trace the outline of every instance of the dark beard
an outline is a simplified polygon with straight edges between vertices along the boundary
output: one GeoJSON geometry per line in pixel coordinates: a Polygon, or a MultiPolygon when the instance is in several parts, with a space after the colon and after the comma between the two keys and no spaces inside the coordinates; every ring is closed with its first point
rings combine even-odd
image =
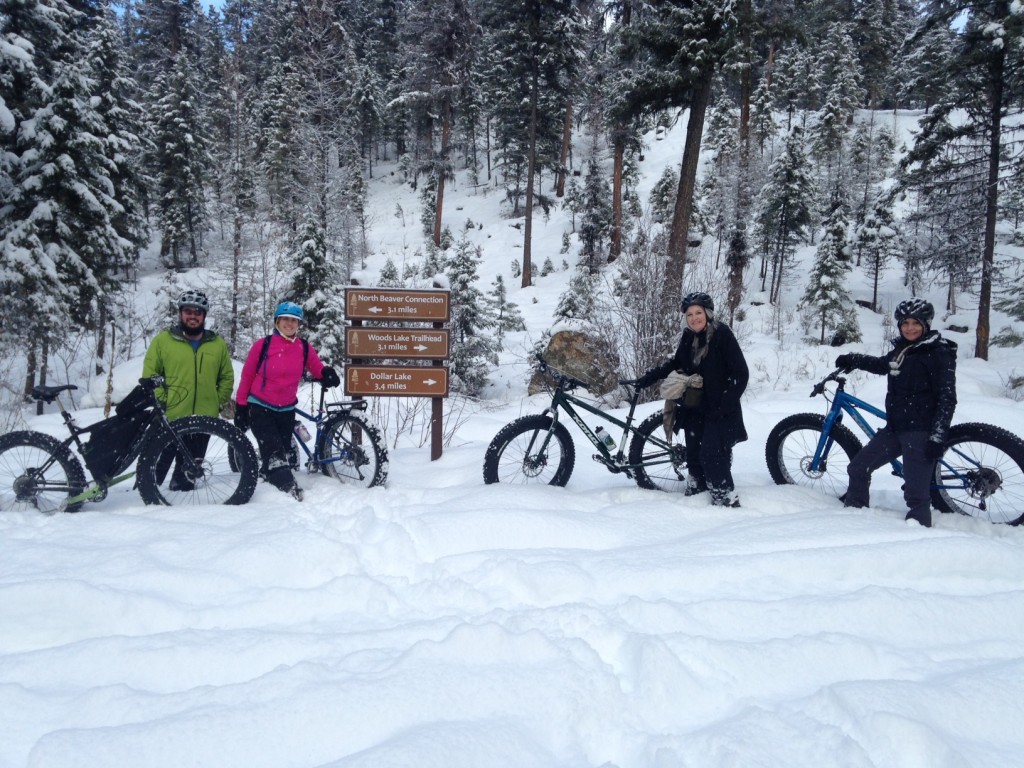
{"type": "Polygon", "coordinates": [[[180,328],[183,336],[187,338],[201,338],[205,331],[205,319],[193,330],[189,329],[184,323],[180,323],[180,328]]]}

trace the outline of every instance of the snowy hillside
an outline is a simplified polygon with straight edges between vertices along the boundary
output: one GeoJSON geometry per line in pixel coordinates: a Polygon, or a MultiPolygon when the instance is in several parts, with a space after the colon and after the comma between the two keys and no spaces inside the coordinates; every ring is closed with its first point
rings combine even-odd
{"type": "MultiPolygon", "coordinates": [[[[459,181],[445,194],[447,223],[482,246],[481,288],[502,273],[529,330],[509,335],[484,400],[461,411],[458,430],[437,463],[412,437],[391,431],[390,481],[383,488],[352,490],[322,476],[299,477],[307,492],[302,504],[261,483],[251,503],[241,507],[146,508],[128,483],[74,515],[0,515],[0,768],[134,766],[513,768],[645,768],[741,766],[992,768],[1024,765],[1024,740],[1017,723],[1024,680],[1024,530],[936,512],[934,529],[906,525],[898,478],[876,472],[871,510],[844,510],[838,500],[798,487],[773,485],[765,465],[765,440],[774,423],[795,412],[824,412],[810,387],[830,370],[837,349],[806,346],[794,308],[804,285],[791,285],[780,334],[767,306],[749,304],[736,330],[753,374],[743,405],[750,440],[737,446],[734,471],[742,509],[712,508],[706,495],[689,498],[648,491],[590,461],[592,449],[575,428],[577,466],[566,488],[483,485],[481,472],[485,447],[504,423],[547,406],[548,397],[525,393],[530,350],[546,329],[571,272],[562,268],[562,234],[572,226],[563,211],[534,221],[534,261],[550,257],[557,271],[521,290],[510,263],[522,259],[522,230],[499,214],[498,193],[459,181]]],[[[935,324],[959,345],[957,422],[981,420],[1024,435],[1024,403],[1008,397],[1007,379],[1024,374],[1024,350],[993,347],[989,362],[973,359],[974,308],[966,296],[964,310],[935,324]]],[[[373,255],[362,274],[372,278],[390,257],[398,267],[421,258],[417,195],[384,168],[371,185],[373,255]]],[[[640,197],[682,153],[679,126],[662,139],[648,138],[640,197]]],[[[847,348],[880,353],[891,328],[880,315],[858,309],[865,341],[847,348]]],[[[880,404],[886,387],[880,377],[854,374],[850,390],[880,404]]],[[[883,306],[905,298],[896,265],[884,275],[883,306]]],[[[58,416],[25,416],[31,428],[60,435],[58,416]]],[[[119,368],[116,390],[129,390],[140,366],[135,361],[119,368]]],[[[899,115],[895,128],[906,138],[914,116],[899,115]]],[[[92,406],[77,414],[82,424],[101,417],[92,406]]],[[[853,286],[857,299],[870,295],[865,281],[853,286]]],[[[152,273],[141,284],[155,290],[160,278],[152,273]]],[[[943,307],[942,285],[927,296],[943,307]]],[[[205,272],[188,276],[199,284],[214,278],[205,272]]],[[[813,247],[798,254],[806,268],[813,247]]]]}

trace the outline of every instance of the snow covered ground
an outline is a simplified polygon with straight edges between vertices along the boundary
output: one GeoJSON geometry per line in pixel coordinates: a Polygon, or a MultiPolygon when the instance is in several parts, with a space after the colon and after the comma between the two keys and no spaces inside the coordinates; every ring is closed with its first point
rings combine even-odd
{"type": "MultiPolygon", "coordinates": [[[[878,473],[873,509],[854,511],[809,490],[771,485],[764,463],[764,437],[782,415],[819,408],[806,398],[810,384],[787,391],[764,389],[744,402],[751,440],[737,447],[735,472],[744,507],[726,510],[710,507],[707,497],[684,498],[643,490],[589,461],[588,445],[577,439],[577,468],[567,488],[484,486],[480,477],[484,447],[500,426],[523,411],[540,410],[542,395],[471,417],[440,461],[431,463],[428,449],[393,449],[388,487],[353,491],[322,477],[303,477],[307,500],[300,504],[262,483],[251,503],[242,507],[146,508],[127,483],[74,516],[0,516],[0,708],[4,722],[0,766],[361,766],[663,768],[670,766],[1024,766],[1024,736],[1018,726],[1024,675],[1024,530],[936,513],[935,529],[906,525],[896,480],[878,473]]],[[[1024,433],[1024,404],[995,398],[986,365],[963,361],[959,420],[987,420],[1024,433]]],[[[876,399],[883,384],[865,377],[860,393],[876,399]]],[[[33,425],[56,431],[56,417],[44,416],[33,425]]]]}
{"type": "MultiPolygon", "coordinates": [[[[736,449],[735,473],[743,508],[713,509],[706,497],[685,498],[644,490],[590,461],[591,447],[577,436],[577,466],[567,488],[484,486],[481,473],[485,447],[501,426],[523,413],[539,412],[547,399],[524,394],[527,351],[550,317],[567,272],[512,293],[532,327],[504,353],[487,406],[469,415],[439,462],[430,462],[427,447],[392,447],[388,486],[354,491],[323,477],[306,477],[302,504],[261,483],[252,502],[241,507],[146,508],[127,483],[74,516],[0,515],[0,768],[88,768],[136,766],[443,768],[636,768],[719,767],[968,768],[1024,766],[1024,733],[1019,724],[1024,683],[1024,530],[937,513],[933,530],[907,525],[897,479],[878,472],[872,509],[854,511],[807,489],[771,484],[763,446],[771,426],[790,413],[824,410],[823,400],[807,398],[812,384],[827,372],[837,350],[802,347],[793,328],[782,342],[754,309],[738,331],[753,373],[744,408],[750,440],[736,449]]],[[[994,348],[991,362],[972,360],[973,335],[948,333],[961,344],[956,421],[986,421],[1024,434],[1024,404],[1005,397],[1005,376],[1024,370],[1024,352],[994,348]]],[[[445,199],[470,207],[489,257],[482,284],[507,267],[522,236],[508,221],[484,216],[496,201],[464,186],[445,199]]],[[[557,255],[564,218],[538,225],[541,254],[557,255]]],[[[864,350],[880,353],[884,340],[880,319],[863,309],[864,350]]],[[[851,378],[857,394],[880,403],[885,381],[862,373],[851,378]]],[[[678,162],[679,137],[650,147],[646,163],[678,162]]],[[[29,417],[30,427],[60,434],[57,416],[29,417]]],[[[393,229],[394,199],[384,199],[376,226],[393,229]]],[[[117,385],[123,393],[133,384],[127,365],[117,385]]],[[[86,409],[81,424],[100,417],[98,409],[86,409]]]]}

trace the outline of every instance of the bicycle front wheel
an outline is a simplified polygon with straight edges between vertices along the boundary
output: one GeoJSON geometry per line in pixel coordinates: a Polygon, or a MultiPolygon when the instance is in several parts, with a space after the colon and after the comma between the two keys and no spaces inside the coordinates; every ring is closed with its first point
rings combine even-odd
{"type": "Polygon", "coordinates": [[[192,416],[172,421],[170,426],[188,449],[187,453],[179,452],[179,441],[163,427],[147,438],[137,463],[137,476],[140,495],[146,504],[181,505],[221,504],[236,505],[248,502],[256,487],[259,463],[253,446],[244,434],[229,422],[214,417],[192,416]]]}
{"type": "Polygon", "coordinates": [[[385,484],[388,472],[388,454],[381,434],[377,427],[353,412],[343,412],[329,419],[324,426],[317,446],[318,460],[325,474],[345,484],[367,488],[385,484]]]}
{"type": "Polygon", "coordinates": [[[931,492],[932,502],[941,511],[966,515],[990,522],[1016,525],[1024,521],[1024,442],[1008,431],[991,425],[979,423],[968,423],[951,426],[942,460],[937,463],[931,492]]]}
{"type": "Polygon", "coordinates": [[[824,427],[824,416],[806,413],[793,415],[782,420],[770,431],[766,444],[766,459],[770,475],[776,484],[793,484],[816,489],[827,494],[839,497],[846,493],[849,480],[847,469],[851,460],[860,450],[862,445],[855,435],[845,426],[837,423],[832,427],[831,434],[833,442],[826,453],[820,457],[817,467],[812,469],[813,460],[824,427]]]}
{"type": "Polygon", "coordinates": [[[485,454],[483,477],[486,485],[500,482],[517,484],[540,483],[565,487],[573,470],[575,458],[574,444],[566,428],[560,423],[555,424],[549,415],[532,415],[519,418],[502,428],[491,442],[485,454]]]}
{"type": "Polygon", "coordinates": [[[654,442],[651,437],[657,433],[658,438],[664,438],[663,415],[660,411],[650,416],[638,425],[630,441],[628,460],[634,474],[636,483],[642,488],[670,492],[682,492],[686,489],[687,467],[685,446],[675,443],[666,448],[654,442]]]}
{"type": "Polygon", "coordinates": [[[82,502],[67,506],[67,499],[79,494],[88,484],[81,464],[67,447],[51,436],[39,432],[19,431],[0,436],[0,512],[23,511],[51,514],[61,511],[74,512],[81,508],[82,502]]]}

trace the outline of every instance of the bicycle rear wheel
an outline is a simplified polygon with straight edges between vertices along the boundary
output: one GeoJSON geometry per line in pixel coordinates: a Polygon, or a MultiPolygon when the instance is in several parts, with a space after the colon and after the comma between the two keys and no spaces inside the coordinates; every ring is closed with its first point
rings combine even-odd
{"type": "Polygon", "coordinates": [[[840,497],[847,491],[849,479],[847,469],[851,459],[860,451],[862,445],[855,435],[846,427],[836,423],[831,430],[833,441],[828,453],[820,458],[817,468],[810,468],[824,427],[824,417],[817,414],[803,413],[785,418],[772,429],[766,442],[766,459],[770,475],[776,484],[794,484],[815,489],[830,495],[840,497]]]}
{"type": "Polygon", "coordinates": [[[628,460],[633,470],[636,483],[642,488],[672,492],[684,492],[687,485],[687,474],[686,451],[683,445],[676,443],[667,449],[655,443],[651,438],[656,432],[660,433],[657,437],[663,437],[663,414],[659,411],[650,416],[638,425],[630,441],[628,460]]]}
{"type": "Polygon", "coordinates": [[[259,463],[252,445],[244,434],[228,422],[214,417],[192,416],[171,422],[171,428],[197,455],[179,455],[178,441],[163,427],[147,438],[137,463],[137,476],[140,495],[147,504],[180,505],[223,504],[234,505],[246,503],[252,496],[257,484],[259,463]],[[183,471],[178,473],[169,471],[171,465],[180,462],[183,471]]]}
{"type": "Polygon", "coordinates": [[[36,512],[51,514],[61,511],[74,512],[81,508],[82,502],[67,506],[67,499],[80,493],[88,484],[81,464],[67,447],[51,436],[39,432],[19,431],[0,436],[0,512],[36,512]]]}
{"type": "Polygon", "coordinates": [[[1016,525],[1024,521],[1024,442],[1008,431],[988,424],[968,423],[951,426],[942,460],[937,463],[931,492],[932,502],[941,511],[966,515],[990,522],[1016,525]]]}
{"type": "Polygon", "coordinates": [[[553,424],[553,419],[546,415],[530,415],[515,420],[501,429],[489,445],[485,455],[483,476],[486,485],[500,482],[517,484],[542,483],[558,486],[565,486],[574,469],[575,453],[574,444],[568,431],[561,423],[553,424]]]}
{"type": "Polygon", "coordinates": [[[330,418],[323,427],[317,447],[318,460],[325,474],[344,484],[354,485],[366,488],[385,484],[388,472],[388,453],[378,428],[355,413],[343,412],[330,418]]]}

